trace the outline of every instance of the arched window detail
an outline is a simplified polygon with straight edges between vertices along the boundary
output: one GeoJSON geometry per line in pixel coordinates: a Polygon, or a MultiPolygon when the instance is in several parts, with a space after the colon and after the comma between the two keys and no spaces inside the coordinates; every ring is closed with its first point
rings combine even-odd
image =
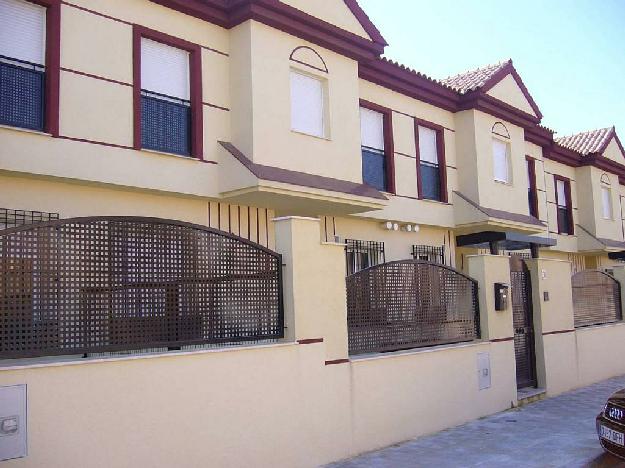
{"type": "Polygon", "coordinates": [[[299,46],[292,51],[290,55],[290,60],[297,63],[314,69],[325,73],[329,72],[325,62],[319,53],[313,49],[307,46],[299,46]]]}
{"type": "Polygon", "coordinates": [[[502,122],[496,122],[491,129],[492,133],[501,137],[508,139],[510,138],[510,136],[509,132],[506,127],[502,122]]]}
{"type": "Polygon", "coordinates": [[[600,180],[601,184],[609,186],[611,185],[609,176],[607,173],[603,173],[605,174],[602,174],[600,180]]]}

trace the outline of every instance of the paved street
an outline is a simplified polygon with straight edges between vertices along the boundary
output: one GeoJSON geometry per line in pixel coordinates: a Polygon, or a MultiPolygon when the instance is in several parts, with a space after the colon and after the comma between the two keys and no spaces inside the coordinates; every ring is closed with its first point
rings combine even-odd
{"type": "Polygon", "coordinates": [[[611,393],[617,389],[625,387],[625,375],[517,409],[511,410],[432,435],[416,439],[346,461],[329,465],[333,468],[390,467],[394,468],[417,467],[609,467],[625,466],[625,463],[605,453],[599,445],[595,432],[595,417],[611,393]]]}

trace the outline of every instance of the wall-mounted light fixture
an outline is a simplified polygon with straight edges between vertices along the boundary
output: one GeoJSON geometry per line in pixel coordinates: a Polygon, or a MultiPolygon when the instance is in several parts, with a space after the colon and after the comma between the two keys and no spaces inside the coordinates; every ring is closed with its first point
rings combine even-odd
{"type": "Polygon", "coordinates": [[[398,231],[399,229],[399,224],[391,221],[388,221],[381,224],[382,228],[391,231],[398,231]]]}

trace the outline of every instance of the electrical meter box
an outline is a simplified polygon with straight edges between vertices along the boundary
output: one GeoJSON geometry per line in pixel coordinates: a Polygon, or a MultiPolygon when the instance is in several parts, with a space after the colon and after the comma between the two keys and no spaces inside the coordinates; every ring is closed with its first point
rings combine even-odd
{"type": "Polygon", "coordinates": [[[26,385],[15,385],[13,386],[4,386],[0,387],[0,460],[5,460],[23,457],[27,456],[27,394],[26,385]]]}

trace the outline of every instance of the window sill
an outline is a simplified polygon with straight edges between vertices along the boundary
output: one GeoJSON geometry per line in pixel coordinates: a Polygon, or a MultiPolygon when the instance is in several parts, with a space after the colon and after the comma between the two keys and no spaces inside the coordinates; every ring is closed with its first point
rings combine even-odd
{"type": "Polygon", "coordinates": [[[322,136],[311,134],[293,129],[291,129],[291,132],[295,134],[311,137],[320,140],[327,141],[331,141],[331,138],[326,136],[322,136]]]}
{"type": "Polygon", "coordinates": [[[439,200],[430,199],[424,198],[418,198],[419,201],[431,203],[439,205],[450,205],[450,203],[439,200]]]}
{"type": "Polygon", "coordinates": [[[501,180],[497,180],[495,179],[494,181],[495,183],[511,187],[513,186],[512,182],[503,181],[501,180]]]}
{"type": "Polygon", "coordinates": [[[204,161],[193,156],[188,156],[172,153],[165,152],[156,150],[142,148],[140,151],[144,152],[163,156],[179,158],[180,159],[194,161],[198,162],[202,162],[204,161]]]}
{"type": "Polygon", "coordinates": [[[30,129],[20,127],[16,127],[2,124],[0,124],[0,128],[3,129],[11,130],[19,132],[27,133],[51,137],[52,135],[51,134],[44,131],[42,131],[30,129]]]}

